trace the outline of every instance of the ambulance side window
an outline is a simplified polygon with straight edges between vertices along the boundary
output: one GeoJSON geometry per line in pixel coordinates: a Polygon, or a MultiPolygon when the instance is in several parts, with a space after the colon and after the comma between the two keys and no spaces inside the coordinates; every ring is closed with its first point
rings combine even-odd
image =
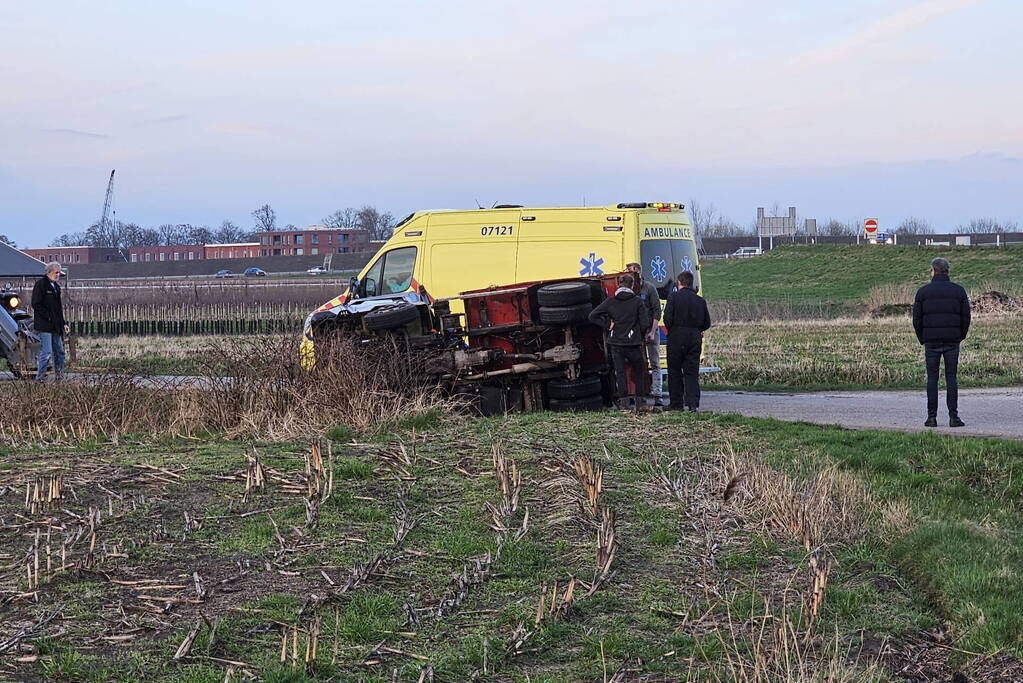
{"type": "Polygon", "coordinates": [[[359,286],[359,294],[363,297],[367,297],[376,296],[382,267],[384,259],[383,255],[370,267],[359,286]]]}

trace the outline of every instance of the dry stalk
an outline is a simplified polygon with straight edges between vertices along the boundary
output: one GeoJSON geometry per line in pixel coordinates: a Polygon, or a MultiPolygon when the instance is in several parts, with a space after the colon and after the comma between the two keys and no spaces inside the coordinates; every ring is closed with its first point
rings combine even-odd
{"type": "Polygon", "coordinates": [[[246,455],[247,466],[245,478],[245,500],[252,492],[261,491],[265,488],[266,482],[266,475],[265,470],[256,453],[254,451],[253,455],[246,455]]]}
{"type": "Polygon", "coordinates": [[[599,465],[595,465],[592,459],[586,455],[579,455],[573,464],[577,480],[584,487],[589,512],[592,518],[597,516],[600,494],[602,489],[603,467],[599,465]]]}
{"type": "Polygon", "coordinates": [[[59,508],[63,500],[63,474],[48,474],[37,478],[32,482],[26,483],[25,501],[24,508],[28,514],[35,515],[47,510],[59,508]]]}
{"type": "Polygon", "coordinates": [[[304,500],[306,512],[306,526],[313,529],[318,523],[320,506],[331,497],[333,488],[334,475],[332,446],[328,444],[328,458],[325,465],[320,444],[315,442],[310,445],[310,452],[305,455],[305,491],[304,500]]]}
{"type": "Polygon", "coordinates": [[[808,561],[809,567],[810,583],[808,599],[808,607],[806,616],[807,630],[806,638],[808,638],[823,605],[825,597],[825,593],[832,563],[825,557],[823,550],[819,549],[811,554],[808,561]]]}
{"type": "Polygon", "coordinates": [[[521,475],[514,460],[509,460],[503,453],[499,445],[495,443],[492,454],[495,471],[499,484],[501,496],[501,511],[503,516],[513,515],[518,509],[519,497],[521,486],[521,475]]]}

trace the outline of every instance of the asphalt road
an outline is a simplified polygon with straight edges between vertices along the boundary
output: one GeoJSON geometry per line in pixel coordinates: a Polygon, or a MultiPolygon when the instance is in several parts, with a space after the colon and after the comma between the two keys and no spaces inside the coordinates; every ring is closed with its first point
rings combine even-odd
{"type": "Polygon", "coordinates": [[[772,393],[702,390],[701,410],[725,413],[735,413],[752,417],[767,417],[788,421],[835,425],[856,429],[876,429],[915,432],[931,431],[959,436],[988,436],[1023,440],[1023,388],[1012,388],[959,390],[959,414],[967,426],[953,429],[948,427],[944,391],[939,396],[938,429],[923,427],[926,416],[926,397],[924,391],[861,391],[852,392],[772,393]]]}

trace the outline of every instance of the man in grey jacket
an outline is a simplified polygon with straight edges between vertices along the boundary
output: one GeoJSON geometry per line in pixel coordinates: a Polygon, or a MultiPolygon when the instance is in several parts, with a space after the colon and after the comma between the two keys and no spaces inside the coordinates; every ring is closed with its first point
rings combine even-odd
{"type": "Polygon", "coordinates": [[[642,266],[638,263],[629,263],[626,267],[638,284],[634,291],[646,307],[652,322],[649,333],[645,339],[645,347],[651,371],[651,394],[655,400],[655,405],[660,406],[664,405],[662,400],[663,390],[660,356],[661,341],[660,336],[661,304],[659,295],[655,285],[642,279],[642,266]]]}

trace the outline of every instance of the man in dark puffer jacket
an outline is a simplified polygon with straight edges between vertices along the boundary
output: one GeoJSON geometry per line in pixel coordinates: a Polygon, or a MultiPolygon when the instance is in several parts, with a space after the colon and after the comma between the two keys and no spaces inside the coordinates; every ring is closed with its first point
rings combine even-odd
{"type": "Polygon", "coordinates": [[[918,340],[924,346],[927,375],[927,419],[924,426],[937,427],[938,379],[940,362],[944,358],[946,383],[946,400],[951,428],[965,426],[958,414],[957,368],[961,343],[967,336],[971,320],[970,304],[965,288],[949,280],[950,263],[944,258],[936,258],[931,261],[932,273],[932,282],[918,289],[913,307],[913,325],[918,340]]]}
{"type": "Polygon", "coordinates": [[[631,366],[636,390],[635,400],[646,395],[647,385],[646,358],[643,345],[652,325],[652,320],[646,304],[634,293],[635,282],[632,276],[626,274],[618,277],[618,288],[613,296],[607,298],[590,312],[589,320],[609,331],[607,342],[615,373],[620,408],[627,408],[629,398],[626,371],[626,366],[631,366]]]}

